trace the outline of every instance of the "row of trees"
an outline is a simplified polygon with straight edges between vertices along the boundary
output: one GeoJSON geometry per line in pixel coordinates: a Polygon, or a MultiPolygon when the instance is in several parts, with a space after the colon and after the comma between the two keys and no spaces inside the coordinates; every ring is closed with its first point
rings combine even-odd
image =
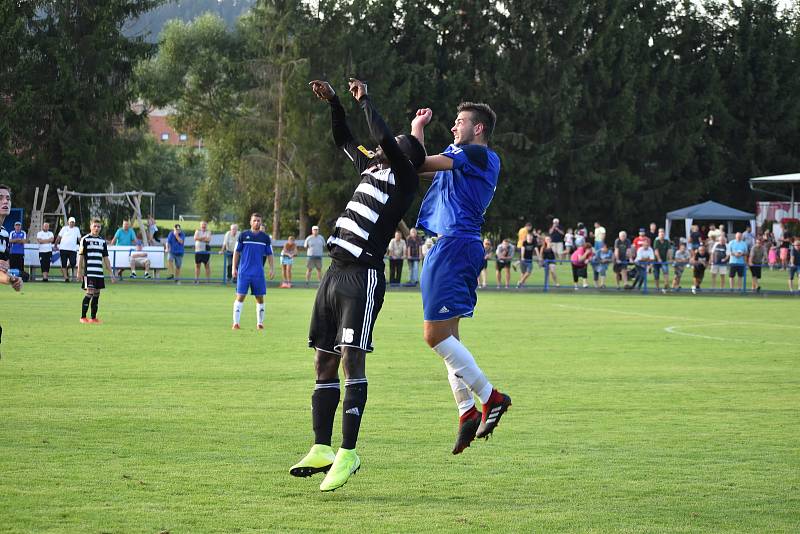
{"type": "MultiPolygon", "coordinates": [[[[205,176],[198,178],[196,206],[210,218],[232,210],[241,218],[254,209],[272,214],[275,236],[304,231],[313,223],[329,226],[350,194],[356,179],[347,159],[332,148],[327,108],[311,96],[307,81],[325,77],[344,95],[348,76],[366,79],[379,109],[398,132],[406,130],[416,107],[432,107],[435,116],[426,138],[429,151],[438,152],[452,140],[449,129],[460,100],[489,102],[499,115],[493,146],[503,161],[500,185],[487,217],[489,232],[507,234],[524,218],[541,225],[553,214],[568,222],[600,220],[611,229],[661,219],[665,211],[710,198],[749,209],[754,199],[745,182],[748,177],[799,170],[800,9],[781,10],[776,1],[606,0],[455,0],[339,1],[261,0],[232,28],[215,15],[166,25],[155,55],[144,40],[122,37],[123,23],[159,2],[109,0],[101,8],[67,1],[4,3],[0,43],[2,114],[0,141],[10,148],[0,155],[12,181],[103,184],[123,175],[140,148],[130,149],[138,134],[119,127],[120,116],[132,128],[142,119],[126,112],[126,104],[138,95],[155,105],[175,105],[177,127],[205,140],[205,176]],[[47,11],[55,5],[70,5],[72,11],[47,11]]],[[[361,139],[368,140],[362,121],[351,106],[351,125],[361,139]]]]}

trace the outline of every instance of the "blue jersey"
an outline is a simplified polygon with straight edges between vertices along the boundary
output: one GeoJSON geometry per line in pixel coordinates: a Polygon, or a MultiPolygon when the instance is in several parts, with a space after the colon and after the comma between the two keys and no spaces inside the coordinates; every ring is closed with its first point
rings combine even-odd
{"type": "Polygon", "coordinates": [[[236,251],[240,254],[238,265],[238,269],[239,277],[244,277],[253,276],[263,278],[264,274],[263,260],[265,256],[272,255],[271,240],[268,234],[264,232],[254,232],[249,229],[240,233],[237,243],[236,251]]]}
{"type": "Polygon", "coordinates": [[[434,179],[423,200],[416,225],[435,235],[455,237],[480,237],[485,212],[491,202],[496,188],[500,167],[499,157],[487,147],[482,145],[466,144],[468,145],[451,145],[441,154],[454,160],[452,170],[436,172],[434,179]]]}

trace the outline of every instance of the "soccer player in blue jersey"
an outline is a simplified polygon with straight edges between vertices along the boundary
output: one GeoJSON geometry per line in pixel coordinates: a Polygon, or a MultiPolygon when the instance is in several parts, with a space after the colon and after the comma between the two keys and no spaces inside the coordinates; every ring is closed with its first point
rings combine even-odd
{"type": "MultiPolygon", "coordinates": [[[[444,361],[453,393],[459,409],[459,428],[453,454],[460,454],[476,438],[488,438],[511,403],[511,397],[496,391],[459,338],[459,322],[462,317],[472,317],[477,300],[477,281],[485,259],[481,233],[485,212],[491,202],[496,188],[500,167],[499,157],[487,146],[496,122],[496,115],[487,104],[464,102],[457,107],[458,114],[453,127],[454,142],[438,155],[428,156],[420,172],[436,172],[433,181],[422,202],[416,226],[424,228],[428,234],[439,237],[426,257],[420,281],[424,312],[424,340],[444,361]],[[481,414],[476,410],[474,396],[479,398],[483,408],[481,414]]],[[[422,108],[417,114],[426,114],[430,111],[422,108]]]]}
{"type": "Polygon", "coordinates": [[[257,329],[262,331],[265,312],[264,297],[266,290],[266,283],[264,273],[263,257],[266,255],[269,265],[269,278],[273,280],[274,274],[273,254],[269,235],[260,230],[262,222],[262,215],[253,212],[250,219],[250,225],[251,229],[240,233],[232,262],[232,277],[237,280],[236,296],[233,307],[233,324],[232,329],[236,330],[240,329],[240,317],[246,295],[250,291],[253,295],[257,303],[257,329]]]}

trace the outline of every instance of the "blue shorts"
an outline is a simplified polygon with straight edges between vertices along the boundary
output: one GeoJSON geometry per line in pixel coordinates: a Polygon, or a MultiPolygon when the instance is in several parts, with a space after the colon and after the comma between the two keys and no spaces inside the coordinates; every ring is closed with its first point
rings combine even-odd
{"type": "Polygon", "coordinates": [[[236,294],[246,295],[250,289],[252,295],[257,296],[263,296],[266,292],[266,282],[264,276],[242,275],[240,272],[237,281],[236,294]]]}
{"type": "Polygon", "coordinates": [[[447,320],[456,317],[472,317],[477,301],[477,293],[478,277],[484,265],[484,250],[480,238],[440,237],[425,257],[420,280],[425,321],[447,320]]]}

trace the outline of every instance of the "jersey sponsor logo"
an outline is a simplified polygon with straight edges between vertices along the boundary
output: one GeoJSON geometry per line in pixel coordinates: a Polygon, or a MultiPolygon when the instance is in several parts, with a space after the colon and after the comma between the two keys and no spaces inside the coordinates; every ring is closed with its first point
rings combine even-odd
{"type": "Polygon", "coordinates": [[[361,414],[358,408],[359,407],[354,407],[344,412],[347,414],[355,415],[356,416],[360,416],[361,414]]]}
{"type": "Polygon", "coordinates": [[[357,148],[362,154],[371,159],[375,157],[375,153],[367,149],[362,145],[359,145],[357,148]]]}
{"type": "Polygon", "coordinates": [[[450,311],[446,306],[442,306],[439,310],[438,313],[442,314],[447,313],[451,312],[450,311]]]}
{"type": "Polygon", "coordinates": [[[352,343],[354,339],[354,329],[347,328],[343,328],[342,333],[342,342],[345,343],[352,343]]]}

